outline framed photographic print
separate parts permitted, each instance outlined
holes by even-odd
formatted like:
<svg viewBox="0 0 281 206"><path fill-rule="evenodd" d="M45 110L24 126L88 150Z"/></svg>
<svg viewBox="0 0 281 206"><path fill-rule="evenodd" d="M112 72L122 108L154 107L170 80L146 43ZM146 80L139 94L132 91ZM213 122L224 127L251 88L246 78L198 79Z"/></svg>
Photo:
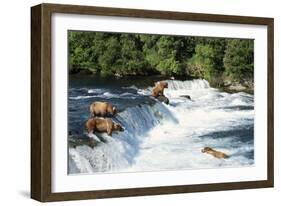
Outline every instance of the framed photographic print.
<svg viewBox="0 0 281 206"><path fill-rule="evenodd" d="M49 4L41 4L31 8L31 111L31 197L42 202L130 196L196 192L273 187L274 172L273 163L274 146L273 139L273 22L273 18L251 17L114 8Z"/></svg>

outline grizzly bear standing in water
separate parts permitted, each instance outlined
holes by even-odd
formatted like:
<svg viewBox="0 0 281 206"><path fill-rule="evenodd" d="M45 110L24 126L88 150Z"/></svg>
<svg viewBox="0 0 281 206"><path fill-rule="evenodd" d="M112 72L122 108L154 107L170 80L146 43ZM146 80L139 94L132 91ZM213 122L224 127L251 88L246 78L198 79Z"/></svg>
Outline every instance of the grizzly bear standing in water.
<svg viewBox="0 0 281 206"><path fill-rule="evenodd" d="M124 129L119 124L115 124L112 120L108 118L104 119L98 118L91 118L86 122L86 126L88 133L95 132L107 132L108 135L111 136L113 131L124 131Z"/></svg>
<svg viewBox="0 0 281 206"><path fill-rule="evenodd" d="M158 100L167 104L169 104L169 100L166 96L165 98L164 91L165 90L163 89L168 88L168 83L163 81L159 81L161 82L157 82L152 90L151 96L152 96L158 99Z"/></svg>
<svg viewBox="0 0 281 206"><path fill-rule="evenodd" d="M90 105L90 109L91 117L99 116L100 117L105 117L109 114L112 115L116 115L117 113L117 109L109 103L105 102L95 102Z"/></svg>
<svg viewBox="0 0 281 206"><path fill-rule="evenodd" d="M152 90L152 94L151 95L156 98L159 96L164 96L164 89L167 88L168 88L168 83L163 81L159 81L161 82L157 82Z"/></svg>

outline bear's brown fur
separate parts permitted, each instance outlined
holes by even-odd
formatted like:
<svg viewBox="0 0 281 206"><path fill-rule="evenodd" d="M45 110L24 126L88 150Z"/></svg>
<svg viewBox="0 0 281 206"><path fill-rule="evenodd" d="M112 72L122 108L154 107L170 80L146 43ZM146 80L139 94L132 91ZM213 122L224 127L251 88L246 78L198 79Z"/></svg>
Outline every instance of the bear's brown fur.
<svg viewBox="0 0 281 206"><path fill-rule="evenodd" d="M218 151L215 150L209 147L204 147L201 151L202 153L206 153L211 155L217 158L228 158L229 156L222 152Z"/></svg>
<svg viewBox="0 0 281 206"><path fill-rule="evenodd" d="M91 118L86 122L86 126L88 133L94 132L98 132L102 133L105 132L110 136L111 136L113 131L124 131L124 130L121 126L121 125L114 123L111 119L107 118L106 119L98 118Z"/></svg>
<svg viewBox="0 0 281 206"><path fill-rule="evenodd" d="M107 102L94 102L90 105L90 109L91 117L99 116L100 117L105 117L109 114L114 115L116 115L117 111L117 110L114 106Z"/></svg>
<svg viewBox="0 0 281 206"><path fill-rule="evenodd" d="M152 90L152 91L151 95L156 98L156 97L160 96L164 96L164 89L167 88L168 88L168 83L164 81L159 81L161 82L157 82Z"/></svg>

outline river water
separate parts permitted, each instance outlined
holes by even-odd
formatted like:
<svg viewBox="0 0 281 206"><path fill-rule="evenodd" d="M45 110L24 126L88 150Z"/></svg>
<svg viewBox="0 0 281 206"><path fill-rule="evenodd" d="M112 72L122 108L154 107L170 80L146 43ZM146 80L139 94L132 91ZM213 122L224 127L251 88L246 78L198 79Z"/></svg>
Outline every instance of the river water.
<svg viewBox="0 0 281 206"><path fill-rule="evenodd" d="M69 140L81 139L87 142L88 137L84 127L85 122L89 117L89 105L95 101L106 101L116 106L119 112L112 120L125 128L124 132L113 132L112 138L105 134L98 134L91 136L96 144L93 148L86 144L81 144L75 147L69 146L69 165L68 170L69 174L86 174L102 172L134 172L168 170L195 169L254 166L254 96L243 92L235 93L229 93L210 87L208 81L199 79L183 81L177 80L167 80L169 87L163 92L170 100L169 106L157 101L149 96L155 79L132 79L120 80L114 79L106 80L94 77L70 78L69 85L68 110L68 122ZM200 151L205 145L228 154L231 158L225 159L217 159ZM192 100L188 99L182 95L189 95Z"/></svg>

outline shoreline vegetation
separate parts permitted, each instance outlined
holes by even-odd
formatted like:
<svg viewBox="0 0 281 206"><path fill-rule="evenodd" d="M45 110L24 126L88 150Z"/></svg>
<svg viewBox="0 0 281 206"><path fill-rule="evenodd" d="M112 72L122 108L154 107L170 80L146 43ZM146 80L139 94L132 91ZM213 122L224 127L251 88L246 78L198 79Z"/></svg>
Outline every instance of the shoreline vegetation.
<svg viewBox="0 0 281 206"><path fill-rule="evenodd" d="M244 91L248 93L253 93L254 87L254 40L248 39L213 38L205 37L179 36L173 36L142 34L109 33L101 32L69 31L69 73L71 76L82 75L97 75L103 77L126 78L147 77L156 76L168 79L186 80L197 79L206 79L212 87L219 88L229 92Z"/></svg>

